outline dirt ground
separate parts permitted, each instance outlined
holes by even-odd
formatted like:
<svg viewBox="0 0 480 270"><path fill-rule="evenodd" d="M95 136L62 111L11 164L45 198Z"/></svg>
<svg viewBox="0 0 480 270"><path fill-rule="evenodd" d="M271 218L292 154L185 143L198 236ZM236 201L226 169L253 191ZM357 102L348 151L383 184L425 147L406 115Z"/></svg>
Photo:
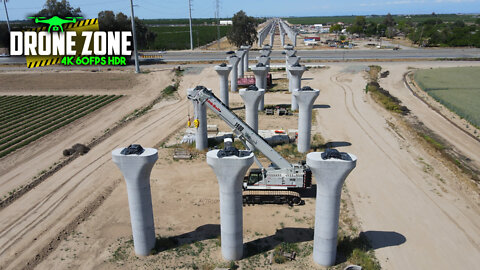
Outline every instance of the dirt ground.
<svg viewBox="0 0 480 270"><path fill-rule="evenodd" d="M162 101L147 114L131 123L91 150L88 154L77 159L24 196L0 211L0 268L13 269L25 267L26 263L49 254L37 267L38 269L67 268L94 269L139 268L147 269L171 266L192 268L195 261L204 265L221 261L217 237L219 228L218 188L214 174L201 156L193 161L174 161L170 158L172 149L160 147L159 159L152 173L152 193L156 232L163 237L176 236L184 240L180 244L200 241L193 250L182 248L164 251L148 258L132 259L131 234L125 185L120 173L111 160L111 150L136 142L146 146L161 145L184 128L192 106L185 98L186 89L201 84L218 91L218 80L213 68L193 68L185 72L180 90L180 99ZM316 124L313 130L339 149L358 155L357 167L347 179L346 186L358 219L357 226L370 240L383 269L475 269L480 257L480 207L478 193L462 174L445 165L441 157L424 146L398 118L385 111L365 94L365 68L371 63L329 63L326 69L311 69L305 73L303 83L321 90L320 97L315 101ZM168 71L159 70L140 75L132 89L118 90L131 95L104 109L111 113L100 112L82 122L81 127L52 135L50 147L61 149L45 155L24 156L25 166L10 165L10 169L4 169L0 183L21 179L29 179L30 168L44 169L57 159L52 153L61 153L64 147L58 143L66 141L70 145L96 135L132 108L150 100L158 94L158 85L167 85L173 75ZM305 248L305 256L295 262L284 265L284 269L311 269L315 267L309 254L314 214L314 198L306 198L306 205L292 208L285 206L250 206L244 208L244 242L270 242L291 237ZM409 67L452 66L473 64L458 62L417 62L413 63L379 63L390 72L390 76L380 81L381 85L403 101L424 124L449 140L475 162L479 161L480 143L470 141L465 133L458 131L410 93L403 83L403 74ZM261 114L259 128L295 128L296 116L273 120ZM93 204L97 200L102 202L94 212L75 224L74 234L58 235L63 228ZM280 92L267 94L265 104L290 103L290 95ZM265 269L257 252L242 261ZM230 98L232 104L241 104L241 97L233 93ZM273 247L266 245L267 251ZM17 172L6 176L11 171Z"/></svg>
<svg viewBox="0 0 480 270"><path fill-rule="evenodd" d="M173 76L171 70L163 68L137 76L131 72L107 71L93 73L89 71L63 72L4 72L0 74L1 79L0 90L0 95L88 95L107 94L126 95L115 102L63 128L52 133L0 160L0 196L4 196L9 192L27 183L38 174L63 158L62 151L76 143L88 144L93 138L103 135L106 129L110 127L127 114L138 108L147 104L161 93L162 89L170 83ZM24 164L24 167L17 164Z"/></svg>
<svg viewBox="0 0 480 270"><path fill-rule="evenodd" d="M2 83L0 86L0 94L4 95L13 93L18 95L21 90L31 94L32 89L39 91L59 91L67 89L70 90L87 90L91 92L93 90L125 90L132 89L137 81L134 73L106 72L65 72L47 73L43 72L33 73L28 73L27 72L14 74L10 73L0 73L0 79Z"/></svg>

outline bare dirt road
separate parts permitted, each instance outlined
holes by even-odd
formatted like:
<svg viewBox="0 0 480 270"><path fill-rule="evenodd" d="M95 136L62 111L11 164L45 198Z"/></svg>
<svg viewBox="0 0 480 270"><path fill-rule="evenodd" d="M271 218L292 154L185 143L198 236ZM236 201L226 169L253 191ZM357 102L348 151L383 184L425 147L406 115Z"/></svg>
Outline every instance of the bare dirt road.
<svg viewBox="0 0 480 270"><path fill-rule="evenodd" d="M430 155L407 133L400 128L393 130L386 120L396 124L396 120L371 100L365 93L364 88L366 83L360 70L364 69L366 65L335 65L329 71L311 75L316 79L310 84L322 90L318 100L332 107L318 112L319 131L326 139L341 145L352 145L339 148L357 155L359 163L347 181L347 186L354 203L354 207L361 221L359 225L367 234L383 267L388 269L475 269L480 255L480 220L478 199L467 196L458 187L456 181L460 181L457 175L447 169L436 159ZM395 83L386 88L394 94L403 91L402 99L409 95L404 85L397 83L407 65L399 69L390 69L391 78ZM440 130L442 135L451 132L451 128ZM409 108L417 105L406 102ZM469 147L480 147L475 142ZM421 118L426 122L431 120Z"/></svg>
<svg viewBox="0 0 480 270"><path fill-rule="evenodd" d="M8 82L0 86L0 94L5 95L110 95L126 95L117 101L67 126L48 135L0 160L0 196L4 196L9 192L30 182L34 176L45 170L63 158L62 151L77 143L87 144L95 137L101 136L107 128L111 127L124 116L135 109L147 104L160 94L164 87L171 83L172 73L170 69L161 68L150 73L137 76L130 72L109 72L93 73L88 71L64 72L36 72L32 73L20 72L5 72L0 74L1 81Z"/></svg>
<svg viewBox="0 0 480 270"><path fill-rule="evenodd" d="M0 228L0 266L11 268L18 268L45 246L52 237L75 216L94 198L107 187L113 185L114 174L98 174L99 178L92 177L93 172L98 172L103 165L109 163L111 150L121 145L127 145L133 142L142 142L142 138L160 125L162 128L178 126L180 114L185 108L185 102L170 106L167 100L164 105L168 106L164 113L149 121L138 121L137 126L131 124L131 129L127 128L111 137L100 146L96 147L87 155L79 158L61 170L24 196L0 212L1 217ZM46 144L36 143L23 151L24 155L7 156L9 163L1 163L4 170L1 181L3 190L10 185L20 185L29 180L31 175L35 175L38 170L45 169L59 158L59 154L65 146L75 142L83 142L95 136L101 135L103 131L135 108L147 104L161 93L162 89L171 82L171 71L158 71L149 74L147 82L138 82L136 88L117 91L124 94L131 94L122 102L116 103L95 114L88 117L76 125L61 130L43 139ZM155 139L161 140L164 133ZM20 165L19 161L24 160L24 164ZM153 134L162 133L157 130Z"/></svg>

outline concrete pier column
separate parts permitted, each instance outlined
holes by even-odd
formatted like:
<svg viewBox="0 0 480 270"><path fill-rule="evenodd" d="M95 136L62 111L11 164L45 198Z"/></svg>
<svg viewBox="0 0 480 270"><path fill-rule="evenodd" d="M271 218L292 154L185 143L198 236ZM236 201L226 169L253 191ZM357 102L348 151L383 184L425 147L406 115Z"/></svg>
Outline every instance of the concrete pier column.
<svg viewBox="0 0 480 270"><path fill-rule="evenodd" d="M240 60L240 58L235 55L232 55L228 57L229 64L233 67L232 68L230 77L231 85L231 91L233 92L237 92L238 90L238 64Z"/></svg>
<svg viewBox="0 0 480 270"><path fill-rule="evenodd" d="M289 81L289 92L293 92L291 91L295 88L294 87L292 84L291 75L289 71L289 69L292 65L293 66L299 65L301 58L294 55L295 54L291 55L291 54L296 51L289 50L291 51L288 51L291 56L286 55L286 67L287 77Z"/></svg>
<svg viewBox="0 0 480 270"><path fill-rule="evenodd" d="M288 71L289 66L288 61L288 57L295 56L296 52L291 44L288 44L284 46L284 50L286 58L285 65L285 70L287 74L287 78L290 79L290 75Z"/></svg>
<svg viewBox="0 0 480 270"><path fill-rule="evenodd" d="M299 107L298 129L297 148L300 153L305 153L310 150L311 138L311 127L312 111L314 102L319 94L319 90L315 90L309 87L305 87L301 89L296 89L293 91L293 95L296 100Z"/></svg>
<svg viewBox="0 0 480 270"><path fill-rule="evenodd" d="M245 50L245 54L243 60L244 58L244 63L243 65L245 74L247 71L248 73L249 65L249 52L251 48L251 46L248 46L244 45L240 47L242 48L241 49Z"/></svg>
<svg viewBox="0 0 480 270"><path fill-rule="evenodd" d="M112 151L112 157L113 161L122 172L126 182L131 223L135 253L140 256L146 256L150 255L151 251L155 246L156 240L152 204L150 184L150 177L151 171L158 157L157 149L149 148L144 149L139 145L131 145L126 148L116 149Z"/></svg>
<svg viewBox="0 0 480 270"><path fill-rule="evenodd" d="M259 51L260 55L260 56L269 57L271 55L271 51L270 49L266 49L264 48Z"/></svg>
<svg viewBox="0 0 480 270"><path fill-rule="evenodd" d="M270 42L269 44L272 48L274 44L275 31L274 31L270 33Z"/></svg>
<svg viewBox="0 0 480 270"><path fill-rule="evenodd" d="M268 67L260 63L253 67L252 66L252 70L255 76L256 87L259 89L264 89L264 92L266 92L267 80L267 76L269 69ZM264 95L261 96L258 106L258 111L263 111L264 109Z"/></svg>
<svg viewBox="0 0 480 270"><path fill-rule="evenodd" d="M244 76L244 62L243 58L244 58L246 52L242 49L240 49L236 51L236 56L240 59L238 63L238 77L243 78Z"/></svg>
<svg viewBox="0 0 480 270"><path fill-rule="evenodd" d="M240 95L245 103L246 122L253 130L258 131L258 106L261 99L265 93L264 89L261 89L256 86L249 86L248 88L239 90Z"/></svg>
<svg viewBox="0 0 480 270"><path fill-rule="evenodd" d="M342 186L346 178L356 165L357 157L348 153L341 153L334 149L328 149L324 152L314 152L307 155L306 162L313 174L315 178L317 186L314 237L313 258L316 263L325 266L331 266L335 264L337 241L337 234L339 218L341 193Z"/></svg>
<svg viewBox="0 0 480 270"><path fill-rule="evenodd" d="M266 56L262 56L264 55L260 56L256 58L258 62L259 63L263 64L265 66L269 66L270 64L270 57Z"/></svg>
<svg viewBox="0 0 480 270"><path fill-rule="evenodd" d="M197 101L192 101L194 106L195 119L194 122L196 129L196 149L199 150L206 150L208 147L207 121L206 114L206 105ZM200 88L198 87L205 88L202 86L197 86L195 89ZM188 92L190 92L194 90L194 89L188 89Z"/></svg>
<svg viewBox="0 0 480 270"><path fill-rule="evenodd" d="M232 69L232 66L231 66L224 63L214 67L216 71L219 76L220 82L220 99L228 108L229 106L229 102L228 81L228 77Z"/></svg>
<svg viewBox="0 0 480 270"><path fill-rule="evenodd" d="M297 101L293 95L293 90L297 89L301 89L301 78L307 67L298 65L294 65L289 67L288 71L290 74L290 80L291 84L289 83L290 87L289 91L292 92L292 102L291 107L292 111L294 111L298 110L298 106Z"/></svg>
<svg viewBox="0 0 480 270"><path fill-rule="evenodd" d="M299 63L301 59L300 57L296 56L287 56L287 62L289 66L299 65Z"/></svg>
<svg viewBox="0 0 480 270"><path fill-rule="evenodd" d="M254 156L252 152L248 151L239 151L230 146L228 150L234 149L238 151L213 150L207 153L207 162L216 174L219 185L220 201L220 211L221 245L222 255L225 260L240 260L243 256L243 211L242 184L245 173L252 164L254 160ZM236 155L231 152L236 152Z"/></svg>
<svg viewBox="0 0 480 270"><path fill-rule="evenodd" d="M296 53L295 49L294 51L294 47L292 44L286 44L288 45L284 45L283 47L286 53L288 52L286 51L293 51ZM286 56L292 56L290 55L286 54L288 55Z"/></svg>

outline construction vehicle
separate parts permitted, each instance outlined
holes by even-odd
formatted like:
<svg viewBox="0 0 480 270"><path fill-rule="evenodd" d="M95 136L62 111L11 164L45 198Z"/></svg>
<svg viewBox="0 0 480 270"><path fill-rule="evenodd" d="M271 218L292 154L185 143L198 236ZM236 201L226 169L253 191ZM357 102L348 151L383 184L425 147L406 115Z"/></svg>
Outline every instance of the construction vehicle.
<svg viewBox="0 0 480 270"><path fill-rule="evenodd" d="M291 164L277 152L255 131L224 104L209 90L202 86L198 86L187 94L188 99L201 103L203 103L215 113L231 127L233 132L248 150L252 151L257 150L272 162L269 167L264 167L255 156L255 162L259 168L250 170L244 180L243 187L244 187L243 198L244 204L257 204L268 203L296 205L300 205L304 203L298 191L311 187L312 181L312 174L310 169L306 166L304 161L299 164ZM254 149L249 149L247 142L251 145Z"/></svg>

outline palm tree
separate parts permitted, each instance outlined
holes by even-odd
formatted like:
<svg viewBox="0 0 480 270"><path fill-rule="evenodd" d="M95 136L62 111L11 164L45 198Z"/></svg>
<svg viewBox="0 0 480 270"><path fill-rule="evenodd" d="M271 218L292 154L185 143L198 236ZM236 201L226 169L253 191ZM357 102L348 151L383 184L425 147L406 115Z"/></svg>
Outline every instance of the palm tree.
<svg viewBox="0 0 480 270"><path fill-rule="evenodd" d="M11 31L10 26L8 13L6 4L7 0L3 0L4 5L5 9L6 16L7 22L7 24L9 32Z"/></svg>

